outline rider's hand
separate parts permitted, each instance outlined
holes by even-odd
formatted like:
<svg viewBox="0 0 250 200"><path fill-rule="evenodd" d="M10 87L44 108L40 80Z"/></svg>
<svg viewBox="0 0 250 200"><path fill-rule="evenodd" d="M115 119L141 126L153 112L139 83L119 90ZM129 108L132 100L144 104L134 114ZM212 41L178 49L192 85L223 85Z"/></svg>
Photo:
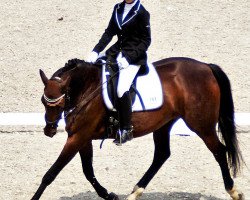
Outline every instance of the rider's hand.
<svg viewBox="0 0 250 200"><path fill-rule="evenodd" d="M98 53L94 51L92 51L87 58L86 61L87 62L95 63L98 58Z"/></svg>
<svg viewBox="0 0 250 200"><path fill-rule="evenodd" d="M98 58L106 57L106 52L104 51L102 52L100 52L98 56Z"/></svg>
<svg viewBox="0 0 250 200"><path fill-rule="evenodd" d="M125 57L122 57L118 56L117 60L119 67L123 68L127 68L129 65L128 61L127 60Z"/></svg>

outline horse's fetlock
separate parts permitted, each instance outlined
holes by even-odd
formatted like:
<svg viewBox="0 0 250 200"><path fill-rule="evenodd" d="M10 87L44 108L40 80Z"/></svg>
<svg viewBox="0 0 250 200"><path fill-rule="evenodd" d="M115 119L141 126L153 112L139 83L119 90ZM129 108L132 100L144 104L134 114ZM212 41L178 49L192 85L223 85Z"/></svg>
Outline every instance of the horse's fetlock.
<svg viewBox="0 0 250 200"><path fill-rule="evenodd" d="M119 200L119 198L116 194L111 192L112 193L108 194L107 200Z"/></svg>
<svg viewBox="0 0 250 200"><path fill-rule="evenodd" d="M109 196L111 195L109 195L107 190L101 186L98 182L96 182L93 184L92 185L95 189L98 195L103 198L105 199L109 199Z"/></svg>
<svg viewBox="0 0 250 200"><path fill-rule="evenodd" d="M225 187L226 191L231 191L234 187L234 183L233 179L229 176L230 177L224 177L223 175L223 179L225 183Z"/></svg>

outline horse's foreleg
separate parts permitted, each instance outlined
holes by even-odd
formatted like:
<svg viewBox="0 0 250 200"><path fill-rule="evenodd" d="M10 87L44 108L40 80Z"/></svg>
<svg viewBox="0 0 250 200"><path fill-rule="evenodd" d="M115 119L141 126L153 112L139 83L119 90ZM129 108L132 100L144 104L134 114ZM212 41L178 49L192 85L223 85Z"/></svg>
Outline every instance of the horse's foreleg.
<svg viewBox="0 0 250 200"><path fill-rule="evenodd" d="M135 200L140 196L141 196L144 190L148 184L161 167L166 160L170 157L170 146L169 142L170 138L169 133L175 121L173 120L164 126L153 133L153 135L155 146L154 158L152 163L150 167L141 179L134 188L132 192L127 198L127 200Z"/></svg>
<svg viewBox="0 0 250 200"><path fill-rule="evenodd" d="M79 151L82 163L82 165L83 171L87 179L91 184L94 188L99 196L104 199L109 200L119 200L118 196L116 194L112 193L108 193L108 191L102 186L100 184L95 177L92 163L93 157L93 149L92 144L90 141L87 145Z"/></svg>
<svg viewBox="0 0 250 200"><path fill-rule="evenodd" d="M39 199L46 188L46 187L52 183L56 177L60 172L70 161L76 154L78 151L78 145L75 144L73 139L72 138L68 138L67 142L64 147L60 155L56 161L46 173L43 178L42 181L42 182L39 187L35 194L32 198L32 200L37 200Z"/></svg>

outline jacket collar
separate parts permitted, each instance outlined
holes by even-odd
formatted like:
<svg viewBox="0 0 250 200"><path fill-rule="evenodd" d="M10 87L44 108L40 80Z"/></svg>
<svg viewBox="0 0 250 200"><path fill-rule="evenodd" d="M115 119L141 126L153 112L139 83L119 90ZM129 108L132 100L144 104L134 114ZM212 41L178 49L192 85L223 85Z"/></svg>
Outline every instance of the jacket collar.
<svg viewBox="0 0 250 200"><path fill-rule="evenodd" d="M125 18L123 22L122 19L122 17L124 9L125 3L125 1L121 2L123 3L118 4L117 8L116 9L116 21L118 25L119 28L122 29L121 27L125 24L127 23L136 16L141 4L140 1L141 0L137 0L136 4L134 5Z"/></svg>

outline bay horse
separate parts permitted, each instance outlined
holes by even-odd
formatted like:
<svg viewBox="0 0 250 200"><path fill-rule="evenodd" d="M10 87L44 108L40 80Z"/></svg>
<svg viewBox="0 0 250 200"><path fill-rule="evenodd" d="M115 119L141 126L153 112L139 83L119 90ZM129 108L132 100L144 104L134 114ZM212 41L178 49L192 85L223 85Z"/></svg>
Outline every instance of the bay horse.
<svg viewBox="0 0 250 200"><path fill-rule="evenodd" d="M214 156L220 167L225 187L226 190L233 200L240 200L244 199L243 193L237 190L231 175L236 176L240 169L243 161L238 144L234 119L234 107L231 89L230 82L227 76L220 67L214 64L207 64L188 58L168 58L153 63L160 78L162 84L163 94L163 104L160 108L150 111L134 112L132 115L132 123L134 127L134 138L140 137L152 132L155 148L153 161L151 165L144 175L136 185L126 200L134 200L139 198L148 184L163 164L170 156L170 131L174 123L180 118L184 120L188 127L200 137ZM61 153L58 158L44 176L40 185L31 200L36 200L40 198L47 186L51 184L60 172L71 160L75 155L79 152L81 158L83 171L87 179L94 188L100 197L107 200L117 200L120 198L114 193L110 193L99 183L95 177L92 162L93 153L92 140L101 139L105 136L106 118L108 112L103 101L102 92L101 68L99 65L85 62L77 59L72 59L64 67L56 71L49 80L44 72L40 69L40 76L45 86L42 101L45 107L45 117L46 125L44 129L45 135L52 137L56 134L58 121L59 121L64 110L66 125L65 129L69 135ZM216 128L217 122L221 133L221 140L217 134Z"/></svg>

